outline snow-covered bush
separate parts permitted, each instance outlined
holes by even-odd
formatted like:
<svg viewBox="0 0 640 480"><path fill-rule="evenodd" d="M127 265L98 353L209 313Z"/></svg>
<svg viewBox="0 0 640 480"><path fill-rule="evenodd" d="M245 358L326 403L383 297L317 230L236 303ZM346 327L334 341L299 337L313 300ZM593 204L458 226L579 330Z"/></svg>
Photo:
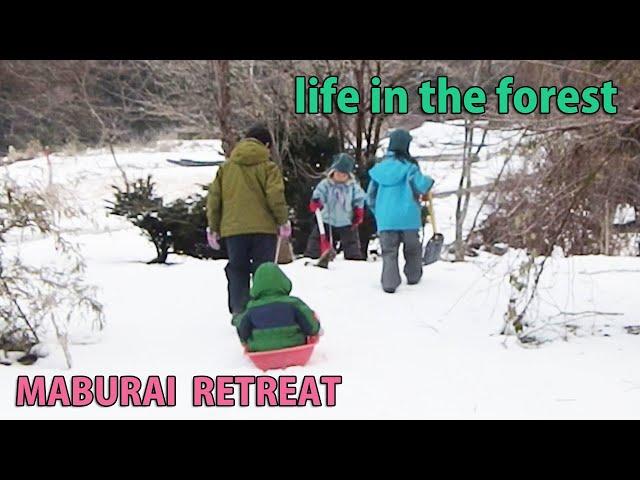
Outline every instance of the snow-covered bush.
<svg viewBox="0 0 640 480"><path fill-rule="evenodd" d="M526 341L529 324L525 319L528 307L534 292L535 276L538 271L539 266L536 264L534 256L527 252L521 252L514 266L509 272L508 277L510 288L510 292L509 301L504 316L504 326L501 334L506 335L516 335L518 339Z"/></svg>
<svg viewBox="0 0 640 480"><path fill-rule="evenodd" d="M83 213L74 206L73 197L59 185L50 184L45 186L35 183L26 186L18 184L5 175L0 181L0 349L4 351L20 351L30 356L36 346L46 341L53 334L62 345L69 367L71 360L68 344L70 335L76 334L78 329L87 327L92 331L101 330L104 325L102 306L96 299L95 288L84 281L85 263L77 245L66 239L59 225L61 219L77 217ZM22 258L19 247L21 236L31 233L37 233L44 237L43 248L55 250L56 260L50 263L29 261Z"/></svg>

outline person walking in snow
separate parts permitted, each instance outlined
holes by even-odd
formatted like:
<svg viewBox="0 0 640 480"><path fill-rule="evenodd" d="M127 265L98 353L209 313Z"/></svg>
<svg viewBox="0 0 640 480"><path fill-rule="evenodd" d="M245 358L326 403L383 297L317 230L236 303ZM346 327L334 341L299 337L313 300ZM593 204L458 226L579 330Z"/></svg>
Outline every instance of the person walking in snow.
<svg viewBox="0 0 640 480"><path fill-rule="evenodd" d="M369 173L371 179L367 192L367 203L376 220L382 252L383 266L381 281L383 290L388 293L394 293L401 283L398 261L399 248L402 243L405 260L404 273L409 285L418 284L422 276L422 248L419 236L419 231L422 225L420 196L426 194L433 187L434 179L421 173L416 161L409 155L409 148L412 138L408 131L399 129L392 132L387 154Z"/></svg>
<svg viewBox="0 0 640 480"><path fill-rule="evenodd" d="M325 231L330 232L334 242L339 240L344 253L344 258L348 260L363 260L362 256L358 228L364 218L365 193L361 187L354 174L355 161L350 155L343 153L335 156L326 177L316 187L313 191L309 208L313 214L320 208L325 226ZM305 252L305 256L316 259L330 246L320 246L321 237L317 223L308 240Z"/></svg>
<svg viewBox="0 0 640 480"><path fill-rule="evenodd" d="M246 345L250 352L274 350L293 347L306 344L308 337L322 335L321 327L316 315L307 304L298 298L290 295L292 288L292 282L274 262L268 262L261 265L256 271L251 292L251 299L245 312L235 317L233 321L242 344Z"/></svg>
<svg viewBox="0 0 640 480"><path fill-rule="evenodd" d="M234 316L244 311L249 299L250 278L260 265L274 260L278 236L288 238L291 234L291 225L288 219L288 207L285 199L283 177L277 165L270 160L270 147L273 141L265 125L257 124L250 128L243 139L235 147L228 158L218 170L215 179L209 189L207 201L207 241L213 249L220 249L220 240L224 238L229 260L225 270L228 282L228 305L230 313Z"/></svg>

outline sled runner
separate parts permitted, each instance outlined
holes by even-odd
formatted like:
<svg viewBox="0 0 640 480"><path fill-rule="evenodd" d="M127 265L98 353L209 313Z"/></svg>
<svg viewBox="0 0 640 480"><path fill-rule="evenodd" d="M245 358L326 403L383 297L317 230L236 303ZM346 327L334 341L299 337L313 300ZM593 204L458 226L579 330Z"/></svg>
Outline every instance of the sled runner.
<svg viewBox="0 0 640 480"><path fill-rule="evenodd" d="M428 196L427 204L429 212L429 215L433 229L433 235L424 249L422 265L428 265L437 262L440 258L444 240L443 234L437 232L436 224L433 206L433 195L429 191Z"/></svg>
<svg viewBox="0 0 640 480"><path fill-rule="evenodd" d="M275 350L258 352L248 352L245 346L245 354L249 357L256 367L264 371L272 369L282 369L291 366L304 366L309 360L318 341L318 337L307 337L307 344L299 346Z"/></svg>

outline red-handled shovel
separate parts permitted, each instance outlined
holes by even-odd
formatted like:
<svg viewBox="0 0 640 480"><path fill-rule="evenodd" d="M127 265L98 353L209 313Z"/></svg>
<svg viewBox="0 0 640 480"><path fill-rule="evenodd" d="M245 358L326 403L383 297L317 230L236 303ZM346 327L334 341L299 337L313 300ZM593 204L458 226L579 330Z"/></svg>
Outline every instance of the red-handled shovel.
<svg viewBox="0 0 640 480"><path fill-rule="evenodd" d="M328 268L328 264L336 257L336 253L333 247L331 239L327 238L326 232L322 215L321 210L317 209L315 213L316 218L320 235L320 250L321 254L317 263L316 262L316 266L323 268Z"/></svg>

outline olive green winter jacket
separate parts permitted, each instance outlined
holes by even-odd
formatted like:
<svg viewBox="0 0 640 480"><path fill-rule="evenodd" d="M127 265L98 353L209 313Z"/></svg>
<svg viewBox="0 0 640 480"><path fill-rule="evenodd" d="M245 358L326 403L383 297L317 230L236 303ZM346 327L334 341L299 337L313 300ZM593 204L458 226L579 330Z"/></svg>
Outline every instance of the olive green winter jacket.
<svg viewBox="0 0 640 480"><path fill-rule="evenodd" d="M285 200L283 178L277 165L270 160L268 148L257 140L249 138L241 141L236 145L227 161L220 167L214 180L209 189L207 204L208 225L211 231L219 233L222 238L236 235L258 233L276 234L278 226L286 223L288 216L288 208Z"/></svg>

